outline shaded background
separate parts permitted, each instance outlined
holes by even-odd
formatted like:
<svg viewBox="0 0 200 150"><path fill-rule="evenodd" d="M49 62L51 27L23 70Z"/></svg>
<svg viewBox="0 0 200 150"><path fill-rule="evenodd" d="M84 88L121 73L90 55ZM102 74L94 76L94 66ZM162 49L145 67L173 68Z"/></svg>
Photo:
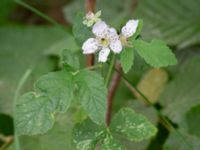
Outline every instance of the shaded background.
<svg viewBox="0 0 200 150"><path fill-rule="evenodd" d="M144 25L141 37L146 40L157 38L164 40L174 51L179 61L176 66L159 69L152 69L140 58L136 56L133 69L127 76L131 79L133 84L137 84L138 88L146 94L149 99L154 99L153 103L166 115L171 122L184 136L186 141L196 150L200 150L200 55L200 0L101 0L97 0L96 10L102 10L102 17L111 25L119 29L129 18L140 18L144 20ZM16 3L12 0L1 0L0 3L0 145L1 149L12 149L13 137L13 102L19 80L28 69L33 70L21 93L31 90L34 82L38 77L50 71L54 71L60 69L59 56L60 51L66 48L76 52L80 55L83 67L85 60L78 45L72 35L71 27L78 11L85 11L85 5L83 0L23 0L29 5L39 10L52 18L64 26L64 29L56 26L24 7ZM152 139L137 143L133 142L123 141L128 150L133 148L137 150L186 150L188 149L183 139L173 132L168 132L164 126L160 123L160 119L155 110L149 106L143 104L142 98L121 82L114 100L114 112L123 106L129 106L148 117L159 129L158 134ZM57 116L57 121L53 129L44 135L30 137L26 136L20 137L21 150L62 150L66 149L73 150L71 130L74 124L80 121L86 114L75 105L68 113Z"/></svg>

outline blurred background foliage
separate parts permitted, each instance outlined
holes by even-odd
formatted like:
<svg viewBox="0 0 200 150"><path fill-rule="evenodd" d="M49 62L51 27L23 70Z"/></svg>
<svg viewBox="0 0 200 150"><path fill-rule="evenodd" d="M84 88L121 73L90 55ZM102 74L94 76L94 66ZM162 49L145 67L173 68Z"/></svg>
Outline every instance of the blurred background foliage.
<svg viewBox="0 0 200 150"><path fill-rule="evenodd" d="M96 10L102 10L103 14L103 18L113 26L119 29L128 18L141 18L144 22L141 38L148 40L155 38L163 39L168 45L172 47L179 61L176 66L159 69L152 69L140 58L136 56L133 69L127 76L149 99L152 99L157 108L162 111L181 134L185 137L185 142L180 136L173 132L168 132L165 127L161 124L161 120L154 109L144 103L143 99L132 89L121 80L115 96L114 107L113 113L123 106L128 106L143 114L159 128L158 134L152 139L141 142L131 142L121 139L128 149L145 150L187 150L186 141L191 145L194 150L199 150L200 146L200 80L200 0L108 0L97 0ZM28 79L21 92L22 93L31 89L34 82L39 76L50 71L58 70L60 66L59 54L61 50L68 49L75 52L80 56L81 64L84 66L85 59L78 45L73 38L71 29L76 13L85 9L83 0L23 0L28 4L39 10L54 19L59 23L63 25L64 29L55 26L31 11L19 5L12 0L1 0L0 3L0 149L13 149L13 100L16 94L16 89L20 79L27 70L31 69L31 74ZM25 136L20 137L21 150L62 150L66 149L73 150L72 139L72 129L74 124L86 117L84 113L75 103L68 113L62 115L58 115L56 123L53 129L47 133L43 135L31 137Z"/></svg>

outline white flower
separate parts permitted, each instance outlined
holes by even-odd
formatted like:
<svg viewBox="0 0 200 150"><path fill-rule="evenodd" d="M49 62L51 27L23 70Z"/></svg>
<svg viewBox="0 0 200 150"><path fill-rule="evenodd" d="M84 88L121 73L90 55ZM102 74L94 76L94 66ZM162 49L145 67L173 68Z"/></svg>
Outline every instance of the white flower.
<svg viewBox="0 0 200 150"><path fill-rule="evenodd" d="M101 16L101 11L98 11L95 15L93 12L89 11L84 18L83 24L84 24L89 27L93 25L95 23L101 20L99 17Z"/></svg>
<svg viewBox="0 0 200 150"><path fill-rule="evenodd" d="M122 49L122 45L116 30L114 28L110 28L104 21L99 21L93 26L92 31L95 36L95 38L90 38L84 42L83 47L82 45L83 52L84 54L88 54L95 53L95 52L100 50L99 55L98 61L101 62L106 62L110 51L112 51L115 53L120 53Z"/></svg>
<svg viewBox="0 0 200 150"><path fill-rule="evenodd" d="M137 28L139 24L139 20L132 20L134 19L130 20L126 23L126 25L122 27L121 32L120 39L124 46L125 44L126 46L128 38L134 35L134 34L137 30Z"/></svg>

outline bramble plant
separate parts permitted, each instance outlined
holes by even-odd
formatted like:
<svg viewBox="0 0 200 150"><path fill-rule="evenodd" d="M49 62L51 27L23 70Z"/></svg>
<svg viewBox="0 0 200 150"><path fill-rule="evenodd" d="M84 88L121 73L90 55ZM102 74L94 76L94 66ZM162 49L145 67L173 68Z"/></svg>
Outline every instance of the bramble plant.
<svg viewBox="0 0 200 150"><path fill-rule="evenodd" d="M67 49L63 50L61 55L62 69L59 71L49 73L39 78L34 85L34 91L26 93L20 97L16 106L16 119L15 117L16 133L19 135L30 135L43 134L53 127L55 120L55 115L58 113L63 113L67 111L72 103L79 103L88 117L81 120L74 128L73 132L74 138L73 142L79 150L91 150L95 149L108 150L124 149L123 145L119 140L119 135L131 141L141 141L152 137L156 135L157 131L156 127L144 116L135 112L133 109L128 107L122 108L114 115L110 121L106 121L107 114L109 110L107 101L108 89L107 89L113 69L117 71L123 75L129 72L134 66L134 56L137 52L141 58L143 58L146 63L153 67L158 68L176 64L177 62L176 58L172 51L163 41L155 39L149 42L141 40L139 36L143 25L142 20L137 20L131 19L118 31L114 28L108 25L101 17L101 10L95 14L89 11L85 17L81 12L77 16L73 28L73 33L76 40L82 50L83 54L97 54L96 65L81 69L79 59L76 54ZM115 69L115 62L119 60L123 71ZM107 74L105 75L98 70L106 70Z"/></svg>

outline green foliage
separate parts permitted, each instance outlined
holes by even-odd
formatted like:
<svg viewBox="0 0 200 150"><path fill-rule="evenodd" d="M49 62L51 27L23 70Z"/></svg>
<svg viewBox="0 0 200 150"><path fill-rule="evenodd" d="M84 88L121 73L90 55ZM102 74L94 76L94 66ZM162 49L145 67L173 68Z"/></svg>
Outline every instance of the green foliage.
<svg viewBox="0 0 200 150"><path fill-rule="evenodd" d="M89 115L92 119L94 121L97 123L103 124L105 121L106 106L106 102L107 90L104 84L104 81L102 77L98 74L94 72L86 70L84 70L77 74L76 78L76 82L78 86L78 96L80 97L80 101L82 105L85 110Z"/></svg>
<svg viewBox="0 0 200 150"><path fill-rule="evenodd" d="M119 141L116 141L112 135L108 133L107 133L103 136L105 136L103 140L102 141L101 147L100 145L101 150L117 150L115 149L120 150L126 150L117 142Z"/></svg>
<svg viewBox="0 0 200 150"><path fill-rule="evenodd" d="M136 113L131 109L127 108L123 108L125 109L120 110L114 117L111 123L110 127L112 132L115 132L120 134L128 139L132 141L139 141L150 138L156 134L157 130L144 116Z"/></svg>
<svg viewBox="0 0 200 150"><path fill-rule="evenodd" d="M39 95L47 96L52 104L56 106L54 106L54 110L56 110L60 112L65 112L68 108L73 98L73 91L74 87L73 82L73 78L72 74L64 70L61 71L50 73L41 77L34 85L36 93Z"/></svg>
<svg viewBox="0 0 200 150"><path fill-rule="evenodd" d="M80 65L79 59L78 58L75 53L74 53L69 50L63 50L61 55L61 59L62 63L63 64L71 68L74 68L75 70L79 69Z"/></svg>
<svg viewBox="0 0 200 150"><path fill-rule="evenodd" d="M189 134L194 135L200 138L199 121L200 123L200 105L198 105L192 108L191 109L190 111L186 113L184 121L187 127L188 133L191 133Z"/></svg>
<svg viewBox="0 0 200 150"><path fill-rule="evenodd" d="M21 91L25 92L32 89L32 85L34 81L38 79L42 74L47 73L55 69L56 63L55 59L48 56L49 55L44 55L44 51L49 47L57 42L61 40L66 36L65 41L66 45L70 46L70 43L66 39L71 35L56 28L38 27L17 27L11 26L13 27L1 27L0 30L0 72L0 112L5 113L11 115L13 114L13 99L16 88L20 78L24 73L27 69L31 69L33 73L29 77L27 83Z"/></svg>
<svg viewBox="0 0 200 150"><path fill-rule="evenodd" d="M73 141L76 146L77 149L90 150L94 150L98 141L99 137L103 134L103 132L99 126L98 126L90 120L88 119L83 122L78 124L75 126L73 131L74 139Z"/></svg>
<svg viewBox="0 0 200 150"><path fill-rule="evenodd" d="M134 59L134 52L133 48L126 47L128 48L124 48L122 51L120 55L120 60L123 71L126 73L130 70L133 65Z"/></svg>
<svg viewBox="0 0 200 150"><path fill-rule="evenodd" d="M16 107L16 125L17 133L20 134L25 134L32 135L40 133L44 133L51 128L52 128L54 121L54 115L53 117L54 111L56 106L55 105L51 103L51 101L48 97L39 95L36 95L36 93L30 92L28 93L27 93L20 98L20 102Z"/></svg>
<svg viewBox="0 0 200 150"><path fill-rule="evenodd" d="M177 61L174 55L171 50L167 47L165 43L159 40L152 40L151 43L148 43L140 40L136 40L134 43L134 47L138 53L146 62L152 66L157 68L160 67L165 67L169 65L174 65L178 62Z"/></svg>
<svg viewBox="0 0 200 150"><path fill-rule="evenodd" d="M189 0L191 1L185 0L150 0L152 1L146 0L140 0L139 3L135 13L135 17L136 16L143 19L145 24L144 27L144 31L143 29L142 36L146 39L152 39L152 37L162 39L168 42L168 44L172 45L176 45L180 47L184 47L193 45L198 44L200 43L200 30L199 26L200 22L199 17L200 13L199 4L200 6L200 1L198 0Z"/></svg>
<svg viewBox="0 0 200 150"><path fill-rule="evenodd" d="M73 25L73 34L78 44L82 45L84 41L90 37L91 37L92 34L90 30L89 29L88 27L83 24L83 20L84 14L82 13L78 13L75 18L75 21Z"/></svg>
<svg viewBox="0 0 200 150"><path fill-rule="evenodd" d="M43 76L34 84L35 92L31 92L23 95L20 99L16 109L17 116L16 121L16 127L19 134L33 135L35 134L44 133L49 130L53 126L54 120L54 114L57 112L66 112L69 107L74 96L75 85L77 85L77 95L80 102L82 106L92 119L95 122L99 124L103 124L105 120L106 104L106 99L107 91L102 77L96 73L88 70L82 70L74 72L70 72L64 68L62 71L53 72ZM67 66L71 66L71 58L67 57L64 49L63 55L64 53L63 60ZM76 67L78 65L73 65Z"/></svg>
<svg viewBox="0 0 200 150"><path fill-rule="evenodd" d="M190 108L200 103L199 101L200 97L200 92L199 94L200 86L199 82L200 70L199 66L200 64L200 57L198 56L188 60L187 62L183 64L177 73L174 78L167 86L165 90L160 98L162 106L164 106L163 113L169 117L172 121L176 123L180 123L185 113L190 110Z"/></svg>

